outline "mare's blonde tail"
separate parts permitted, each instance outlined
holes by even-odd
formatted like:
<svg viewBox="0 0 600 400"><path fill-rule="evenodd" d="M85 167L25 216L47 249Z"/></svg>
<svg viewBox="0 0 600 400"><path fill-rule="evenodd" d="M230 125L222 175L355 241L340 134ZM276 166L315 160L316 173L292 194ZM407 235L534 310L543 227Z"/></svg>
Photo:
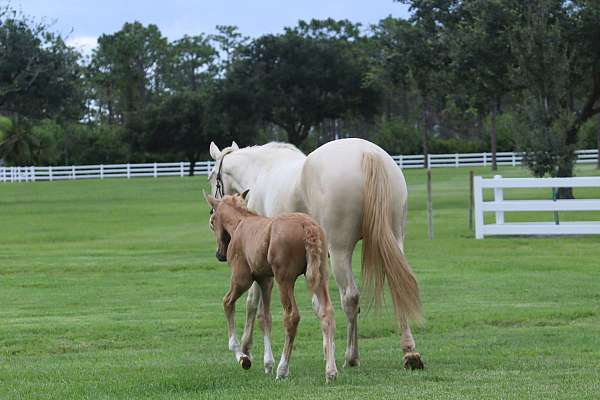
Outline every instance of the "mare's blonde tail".
<svg viewBox="0 0 600 400"><path fill-rule="evenodd" d="M410 318L418 322L422 319L418 285L411 268L404 255L400 249L392 229L393 208L391 203L390 184L390 179L385 170L385 166L380 156L374 153L364 153L362 161L362 167L364 183L363 190L363 218L362 225L363 247L362 270L362 286L366 289L367 301L374 301L376 309L380 308L384 284L387 279L391 294L396 316L399 321L403 318Z"/></svg>

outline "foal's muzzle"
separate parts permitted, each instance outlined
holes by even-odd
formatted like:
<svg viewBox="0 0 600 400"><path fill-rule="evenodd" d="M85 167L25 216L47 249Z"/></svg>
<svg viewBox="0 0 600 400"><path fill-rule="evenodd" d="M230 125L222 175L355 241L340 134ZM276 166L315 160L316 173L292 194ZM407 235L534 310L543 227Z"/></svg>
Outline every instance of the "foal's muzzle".
<svg viewBox="0 0 600 400"><path fill-rule="evenodd" d="M221 254L219 250L217 250L215 254L216 258L220 261L222 262L226 262L227 260L227 259L226 255Z"/></svg>

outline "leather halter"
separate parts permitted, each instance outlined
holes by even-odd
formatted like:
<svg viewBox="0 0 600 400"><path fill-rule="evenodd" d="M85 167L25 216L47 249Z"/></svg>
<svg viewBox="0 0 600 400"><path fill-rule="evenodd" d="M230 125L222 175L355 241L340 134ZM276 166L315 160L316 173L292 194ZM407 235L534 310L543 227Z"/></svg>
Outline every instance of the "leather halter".
<svg viewBox="0 0 600 400"><path fill-rule="evenodd" d="M216 180L215 195L216 198L221 198L225 195L224 190L224 184L222 178L222 169L223 161L226 155L229 154L234 151L233 149L229 148L224 150L223 151L222 156L218 164Z"/></svg>

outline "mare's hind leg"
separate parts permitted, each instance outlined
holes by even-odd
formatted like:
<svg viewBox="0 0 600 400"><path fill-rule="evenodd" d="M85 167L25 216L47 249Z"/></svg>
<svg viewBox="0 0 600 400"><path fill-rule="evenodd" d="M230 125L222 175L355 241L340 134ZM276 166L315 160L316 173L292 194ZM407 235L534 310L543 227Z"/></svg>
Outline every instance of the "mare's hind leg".
<svg viewBox="0 0 600 400"><path fill-rule="evenodd" d="M270 308L273 283L273 278L270 277L260 281L260 286L262 295L261 308L261 314L259 317L264 339L264 359L263 357L265 373L270 374L272 373L274 362L271 343L271 333L272 321Z"/></svg>
<svg viewBox="0 0 600 400"><path fill-rule="evenodd" d="M408 320L403 316L399 321L401 333L401 346L404 354L403 359L403 365L405 369L423 369L424 365L420 353L416 352L416 346L410 327ZM401 223L401 227L396 229L395 236L402 238L397 241L400 249L404 254L404 248L403 243L406 221L406 209L404 206L403 211L403 215Z"/></svg>
<svg viewBox="0 0 600 400"><path fill-rule="evenodd" d="M402 332L401 343L402 349L404 354L403 359L403 364L404 368L409 369L423 369L424 365L418 352L416 352L414 339L413 338L409 324L406 318L402 318L400 322L400 327Z"/></svg>
<svg viewBox="0 0 600 400"><path fill-rule="evenodd" d="M233 352L238 363L245 369L249 369L251 366L251 361L248 355L243 352L236 336L235 329L235 303L242 294L248 290L252 283L252 280L250 274L246 276L234 276L231 281L230 288L223 300L224 310L228 325L229 345L229 350Z"/></svg>
<svg viewBox="0 0 600 400"><path fill-rule="evenodd" d="M332 268L340 293L342 306L347 318L347 343L344 367L351 366L358 366L360 363L359 358L358 343L357 320L359 309L359 292L356 286L355 279L352 270L352 256L353 246L346 248L331 248L330 253Z"/></svg>
<svg viewBox="0 0 600 400"><path fill-rule="evenodd" d="M283 317L285 332L285 339L284 346L279 364L277 370L277 379L282 379L287 377L289 373L289 363L293 347L293 343L296 335L300 318L294 295L294 286L295 282L279 281L278 282L281 300L283 307Z"/></svg>
<svg viewBox="0 0 600 400"><path fill-rule="evenodd" d="M354 281L354 275L352 272L352 247L348 248L334 248L330 249L331 263L336 282L340 291L340 297L342 301L342 305L348 322L345 360L344 367L354 367L360 365L358 354L358 328L359 294Z"/></svg>

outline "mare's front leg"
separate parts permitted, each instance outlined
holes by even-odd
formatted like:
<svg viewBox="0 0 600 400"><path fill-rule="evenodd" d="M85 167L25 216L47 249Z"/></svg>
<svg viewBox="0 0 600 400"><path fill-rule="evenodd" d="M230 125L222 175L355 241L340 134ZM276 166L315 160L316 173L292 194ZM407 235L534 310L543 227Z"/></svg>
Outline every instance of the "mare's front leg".
<svg viewBox="0 0 600 400"><path fill-rule="evenodd" d="M277 370L277 379L281 379L286 378L289 374L289 363L291 356L293 344L297 331L300 318L294 295L294 286L295 282L283 281L278 280L278 284L280 293L281 300L283 307L283 317L285 332L285 339L284 346L279 364Z"/></svg>
<svg viewBox="0 0 600 400"><path fill-rule="evenodd" d="M223 306L228 326L229 346L229 350L235 354L236 361L245 369L249 369L251 366L251 361L249 356L243 352L238 341L235 330L235 303L242 294L248 290L252 283L252 279L249 272L245 272L239 273L232 268L232 276L229 290L223 300Z"/></svg>
<svg viewBox="0 0 600 400"><path fill-rule="evenodd" d="M271 336L272 320L270 308L273 283L273 277L269 277L259 282L262 296L261 307L261 313L259 317L263 334L264 342L264 365L265 373L270 374L272 373L274 362L271 343Z"/></svg>

